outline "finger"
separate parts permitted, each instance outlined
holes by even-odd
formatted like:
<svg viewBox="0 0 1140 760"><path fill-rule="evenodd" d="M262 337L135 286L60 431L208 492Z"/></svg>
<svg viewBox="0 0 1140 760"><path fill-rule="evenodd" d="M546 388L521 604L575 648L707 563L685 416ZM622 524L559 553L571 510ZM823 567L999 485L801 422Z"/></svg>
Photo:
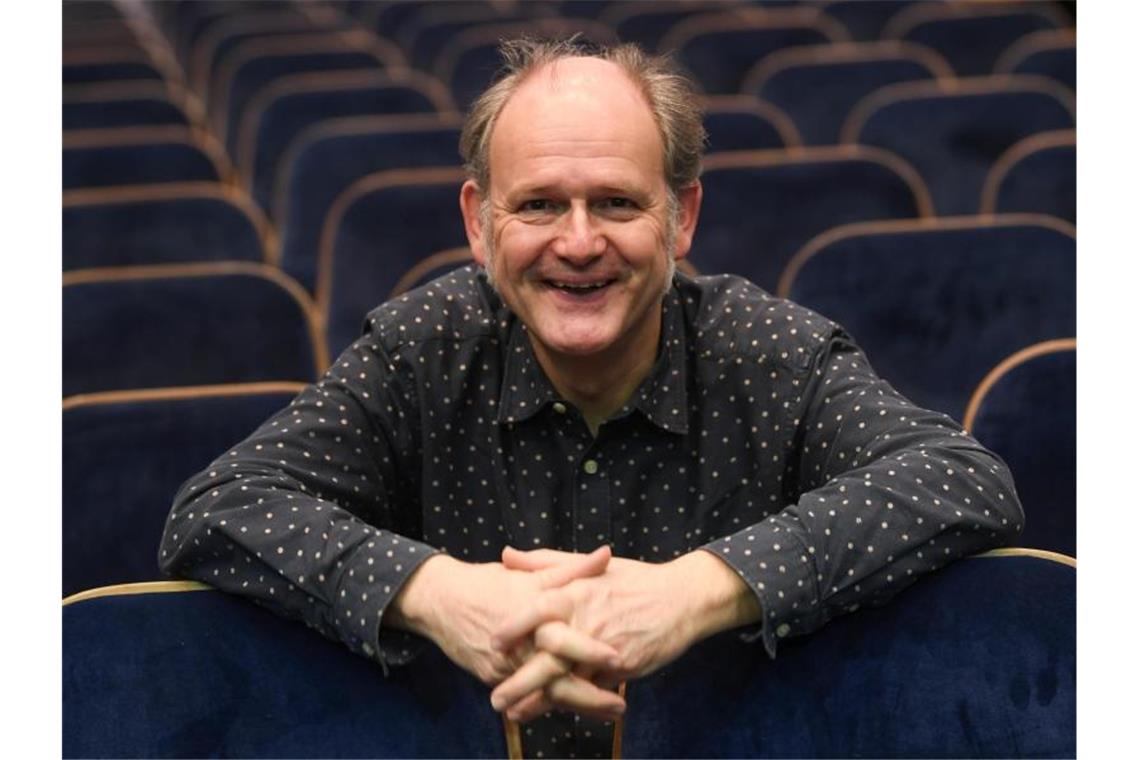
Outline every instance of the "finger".
<svg viewBox="0 0 1140 760"><path fill-rule="evenodd" d="M542 589L548 589L560 587L571 581L576 579L596 576L604 573L612 555L609 547L604 545L591 553L584 555L570 555L574 558L562 563L545 568L536 572Z"/></svg>
<svg viewBox="0 0 1140 760"><path fill-rule="evenodd" d="M503 564L511 569L534 571L552 567L582 556L580 553L568 552L550 549L539 549L524 551L508 546L503 549L501 557Z"/></svg>
<svg viewBox="0 0 1140 760"><path fill-rule="evenodd" d="M551 711L554 707L547 698L544 691L536 691L520 700L506 712L507 717L517 722L524 723Z"/></svg>
<svg viewBox="0 0 1140 760"><path fill-rule="evenodd" d="M569 596L556 589L541 593L534 603L514 617L508 620L495 631L491 639L491 646L498 651L506 651L516 642L529 634L543 624L551 621L568 619L572 611L573 603Z"/></svg>
<svg viewBox="0 0 1140 760"><path fill-rule="evenodd" d="M587 680L573 674L569 674L552 682L546 689L546 697L554 707L605 720L614 719L623 714L626 706L624 699L618 694L601 688ZM528 720L534 717L520 711L518 720ZM510 710L507 717L511 717Z"/></svg>
<svg viewBox="0 0 1140 760"><path fill-rule="evenodd" d="M553 681L569 672L571 665L565 661L547 652L540 651L530 659L512 675L501 683L492 691L491 702L494 709L501 712L533 692L542 690Z"/></svg>
<svg viewBox="0 0 1140 760"><path fill-rule="evenodd" d="M560 620L540 625L535 633L535 647L576 664L574 672L588 680L595 669L616 669L620 664L620 656L616 649L575 629Z"/></svg>

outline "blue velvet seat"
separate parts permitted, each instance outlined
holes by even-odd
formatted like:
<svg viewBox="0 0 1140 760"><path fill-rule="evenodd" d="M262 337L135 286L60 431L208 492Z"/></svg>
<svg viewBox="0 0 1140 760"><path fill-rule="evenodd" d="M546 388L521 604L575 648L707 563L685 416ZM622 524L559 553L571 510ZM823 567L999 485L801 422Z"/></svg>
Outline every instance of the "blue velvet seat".
<svg viewBox="0 0 1140 760"><path fill-rule="evenodd" d="M384 674L379 664L369 662L301 624L284 620L243 600L211 590L172 590L194 588L196 584L180 583L137 587L63 605L62 724L64 757L506 757L502 722L489 704L489 690L474 678L455 667L434 646L409 665Z"/></svg>
<svg viewBox="0 0 1140 760"><path fill-rule="evenodd" d="M461 120L458 115L423 114L414 116L353 117L326 121L311 128L295 141L283 159L275 191L274 214L279 223L282 236L282 252L280 263L283 269L311 291L315 289L319 239L325 219L338 195L355 181L371 173L390 169L439 166L460 166L458 144Z"/></svg>
<svg viewBox="0 0 1140 760"><path fill-rule="evenodd" d="M1054 82L1040 77L998 75L953 82L912 82L885 87L859 101L841 131L841 140L884 148L902 157L918 169L931 191L938 215L976 214L986 174L1004 151L1021 139L1037 132L1073 128L1075 121L1075 104L1072 93Z"/></svg>
<svg viewBox="0 0 1140 760"><path fill-rule="evenodd" d="M732 4L727 2L703 2L699 0L679 0L665 3L627 2L616 3L597 16L599 21L612 27L623 42L633 42L650 52L657 50L661 40L673 26L682 21L698 14L730 9Z"/></svg>
<svg viewBox="0 0 1140 760"><path fill-rule="evenodd" d="M962 560L916 583L886 606L844 615L809 637L781 641L779 657L770 661L759 644L742 642L732 631L701 643L666 668L628 685L622 749L626 757L1062 757L1076 754L1076 569L1068 558L1016 549ZM409 665L391 669L390 676L298 623L281 620L249 603L193 584L160 584L74 600L63 606L63 756L422 757L503 757L506 751L501 722L489 706L488 690L430 646Z"/></svg>
<svg viewBox="0 0 1140 760"><path fill-rule="evenodd" d="M675 51L678 62L692 74L700 87L708 94L739 93L748 70L766 56L780 49L801 45L816 45L847 41L847 32L839 23L808 8L791 8L770 11L754 11L738 10L698 15L679 22L663 37L659 46L661 52Z"/></svg>
<svg viewBox="0 0 1140 760"><path fill-rule="evenodd" d="M580 32L583 40L599 44L613 44L618 42L617 35L608 26L586 18L536 18L527 22L483 25L460 32L441 49L437 57L433 72L449 89L459 110L466 110L490 83L503 64L498 49L502 40L515 38L524 35L543 38L562 38Z"/></svg>
<svg viewBox="0 0 1140 760"><path fill-rule="evenodd" d="M64 189L170 182L218 182L229 178L232 170L218 148L206 135L194 133L185 128L176 126L82 131L65 134L63 142L62 167Z"/></svg>
<svg viewBox="0 0 1140 760"><path fill-rule="evenodd" d="M983 189L981 213L1000 213L1023 212L1048 214L1076 224L1076 132L1071 130L1042 133L1025 138L1007 150L990 171Z"/></svg>
<svg viewBox="0 0 1140 760"><path fill-rule="evenodd" d="M63 130L143 126L189 126L192 122L181 90L160 82L140 80L136 82L120 82L64 87L62 111Z"/></svg>
<svg viewBox="0 0 1140 760"><path fill-rule="evenodd" d="M431 254L418 262L402 274L390 293L390 298L395 298L407 292L427 284L436 279L456 269L473 263L472 255L469 247L464 246Z"/></svg>
<svg viewBox="0 0 1140 760"><path fill-rule="evenodd" d="M706 154L724 151L779 149L803 146L800 134L791 120L782 110L768 102L748 96L713 96L705 98L704 126L707 135Z"/></svg>
<svg viewBox="0 0 1140 760"><path fill-rule="evenodd" d="M995 63L994 73L1038 75L1048 77L1076 92L1076 35L1074 29L1058 29L1038 32L1023 37L1008 48Z"/></svg>
<svg viewBox="0 0 1140 760"><path fill-rule="evenodd" d="M215 83L210 87L210 111L214 115L213 124L231 154L236 151L239 126L243 112L258 91L279 77L303 72L363 69L378 70L400 66L404 62L398 49L361 30L348 32L318 32L280 35L268 38L247 40L234 48L219 67Z"/></svg>
<svg viewBox="0 0 1140 760"><path fill-rule="evenodd" d="M179 60L187 65L191 60L193 51L199 42L219 25L234 17L246 15L255 11L266 12L284 12L298 5L289 0L209 0L205 2L193 0L191 2L171 3L159 3L154 6L155 12L162 17L167 36L174 48Z"/></svg>
<svg viewBox="0 0 1140 760"><path fill-rule="evenodd" d="M770 661L758 643L742 643L732 631L701 643L664 670L628 685L622 753L630 757L1073 757L1076 752L1076 569L1062 557L985 555L957 562L920 581L882 608L863 610L838 618L807 638L782 640L777 658Z"/></svg>
<svg viewBox="0 0 1140 760"><path fill-rule="evenodd" d="M1056 29L1069 25L1070 21L1059 7L1050 3L1017 3L1004 5L996 3L946 3L942 4L917 4L897 14L883 31L884 38L911 41L934 49L948 61L958 75L963 77L980 76L991 73L997 60L1004 50L1021 38L1038 31Z"/></svg>
<svg viewBox="0 0 1140 760"><path fill-rule="evenodd" d="M463 6L441 5L428 3L407 17L394 32L395 40L405 53L410 66L421 71L431 71L440 52L456 35L466 30L483 25L524 22L534 15L531 10L542 8L540 4L524 3L513 6L498 5L490 3L469 3Z"/></svg>
<svg viewBox="0 0 1140 760"><path fill-rule="evenodd" d="M149 264L224 260L274 261L277 247L268 232L266 220L246 194L234 188L212 183L163 183L165 184L74 190L63 193L62 256L64 270Z"/></svg>
<svg viewBox="0 0 1140 760"><path fill-rule="evenodd" d="M930 215L930 199L914 171L882 152L852 146L837 148L809 148L793 152L765 151L714 154L705 160L702 178L705 199L689 259L704 274L732 272L743 276L769 291L774 291L781 271L797 250L815 236L836 225L865 220L905 218Z"/></svg>
<svg viewBox="0 0 1140 760"><path fill-rule="evenodd" d="M72 271L63 276L63 392L65 396L103 391L266 381L312 381L326 366L310 299L297 284L275 269L263 264L229 262L220 264L174 265Z"/></svg>
<svg viewBox="0 0 1140 760"><path fill-rule="evenodd" d="M839 142L841 127L850 110L861 98L886 85L954 76L949 67L936 53L914 44L885 41L797 47L774 52L750 70L741 89L779 107L792 118L808 145L825 145Z"/></svg>
<svg viewBox="0 0 1140 760"><path fill-rule="evenodd" d="M117 392L72 397L64 401L62 435L63 457L62 521L63 525L62 578L64 596L97 586L162 579L154 557L177 487L287 404L304 386L298 383L265 383L153 391Z"/></svg>
<svg viewBox="0 0 1140 760"><path fill-rule="evenodd" d="M1076 273L1075 228L1049 216L1011 215L853 225L830 231L802 249L783 277L779 292L839 323L854 337L880 375L914 403L962 419L971 392L993 366L1018 348L1040 341L1073 336L1076 329L1075 289Z"/></svg>
<svg viewBox="0 0 1140 760"><path fill-rule="evenodd" d="M980 442L1001 456L1013 474L1018 494L1026 514L1025 529L1018 543L1076 556L1077 492L1076 488L1077 404L1076 392L1077 372L1076 339L1050 341L1027 347L1006 358L985 377L973 394L963 424Z"/></svg>
<svg viewBox="0 0 1140 760"><path fill-rule="evenodd" d="M397 170L372 174L357 181L340 195L326 218L319 254L317 305L323 316L330 356L336 356L361 334L364 318L368 311L385 301L403 273L432 253L465 245L467 241L458 207L459 190L467 175L459 168Z"/></svg>
<svg viewBox="0 0 1140 760"><path fill-rule="evenodd" d="M102 82L133 80L148 80L162 82L163 73L149 60L137 59L135 60L112 60L84 63L65 63L62 68L62 82L64 86Z"/></svg>
<svg viewBox="0 0 1140 760"><path fill-rule="evenodd" d="M254 199L267 211L271 210L273 191L279 176L282 157L296 138L306 129L326 119L369 115L427 113L453 110L450 96L439 82L425 75L401 70L393 74L365 70L297 74L281 77L261 90L246 110L242 119L236 156L242 175L251 188Z"/></svg>
<svg viewBox="0 0 1140 760"><path fill-rule="evenodd" d="M906 8L919 2L926 2L930 0L834 0L820 4L820 11L842 23L855 41L872 41L880 39L883 30L892 18Z"/></svg>
<svg viewBox="0 0 1140 760"><path fill-rule="evenodd" d="M108 0L91 0L87 2L76 2L64 3L62 7L62 16L64 30L73 25L86 25L90 23L111 20L119 20L123 18L122 11L117 4Z"/></svg>

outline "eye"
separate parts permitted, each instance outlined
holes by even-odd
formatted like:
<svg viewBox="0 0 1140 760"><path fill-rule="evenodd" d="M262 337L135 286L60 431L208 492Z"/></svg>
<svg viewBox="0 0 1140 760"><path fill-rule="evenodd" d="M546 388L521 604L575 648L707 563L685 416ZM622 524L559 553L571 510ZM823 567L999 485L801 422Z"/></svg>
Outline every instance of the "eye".
<svg viewBox="0 0 1140 760"><path fill-rule="evenodd" d="M610 208L622 210L627 209L636 209L636 204L631 199L622 197L612 197L606 199L603 204Z"/></svg>
<svg viewBox="0 0 1140 760"><path fill-rule="evenodd" d="M604 198L598 206L600 212L608 215L614 218L621 219L632 218L639 209L638 203L628 197L616 196Z"/></svg>
<svg viewBox="0 0 1140 760"><path fill-rule="evenodd" d="M520 212L533 214L538 213L547 213L554 210L554 203L546 199L530 199L521 203L518 209Z"/></svg>

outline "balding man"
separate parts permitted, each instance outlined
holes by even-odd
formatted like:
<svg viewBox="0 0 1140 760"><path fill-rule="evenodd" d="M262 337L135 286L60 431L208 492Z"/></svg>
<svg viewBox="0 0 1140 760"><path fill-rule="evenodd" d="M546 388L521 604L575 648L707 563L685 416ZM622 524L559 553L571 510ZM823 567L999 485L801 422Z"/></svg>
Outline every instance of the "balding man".
<svg viewBox="0 0 1140 760"><path fill-rule="evenodd" d="M408 661L426 638L491 687L494 708L528 725L523 745L532 756L599 756L608 754L612 719L625 709L613 685L655 671L706 636L736 627L775 656L779 639L811 632L839 613L886 600L919 577L956 558L1006 543L1020 531L1022 513L1005 466L945 416L914 407L878 377L840 326L732 276L684 277L674 267L690 250L702 200L699 165L704 135L694 90L664 62L629 46L590 51L577 43L506 43L506 71L473 106L461 140L469 174L459 200L476 263L373 310L364 335L286 409L180 489L159 551L164 569L251 597L310 624L387 667Z"/></svg>

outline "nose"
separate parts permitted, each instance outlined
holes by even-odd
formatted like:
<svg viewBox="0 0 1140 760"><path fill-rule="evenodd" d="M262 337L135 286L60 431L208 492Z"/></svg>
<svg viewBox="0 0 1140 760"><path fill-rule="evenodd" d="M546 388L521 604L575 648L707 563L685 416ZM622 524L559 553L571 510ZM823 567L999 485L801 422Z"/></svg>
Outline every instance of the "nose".
<svg viewBox="0 0 1140 760"><path fill-rule="evenodd" d="M603 254L606 246L606 241L597 224L590 214L588 206L584 203L574 202L560 221L560 228L552 246L555 254L578 266L586 265Z"/></svg>

